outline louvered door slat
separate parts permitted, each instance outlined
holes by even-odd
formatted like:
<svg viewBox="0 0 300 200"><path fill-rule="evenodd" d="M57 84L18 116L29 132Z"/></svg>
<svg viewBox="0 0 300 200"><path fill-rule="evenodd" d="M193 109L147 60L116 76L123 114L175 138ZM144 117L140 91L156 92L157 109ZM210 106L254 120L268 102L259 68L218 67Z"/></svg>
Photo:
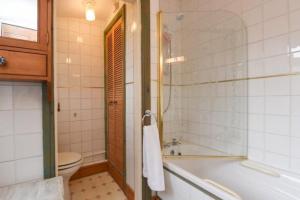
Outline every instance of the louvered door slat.
<svg viewBox="0 0 300 200"><path fill-rule="evenodd" d="M114 107L112 103L113 101L114 103L114 88L113 73L113 32L111 32L107 34L106 41L106 70L106 77L107 75L106 85L107 89L106 90L106 103L108 118L107 123L108 129L108 133L107 137L109 142L108 141L107 147L108 153L107 153L109 161L110 160L115 160L114 155L115 155L114 150L114 145L109 141L114 141L115 139L115 116Z"/></svg>
<svg viewBox="0 0 300 200"><path fill-rule="evenodd" d="M124 143L125 135L124 137L125 111L125 100L124 98L125 94L124 65L124 54L125 50L124 41L124 22L120 18L106 35L106 44L107 48L106 52L106 87L107 115L108 123L107 121L108 131L108 159L109 165L111 169L111 173L115 179L120 179L116 182L122 183L125 173L125 147Z"/></svg>
<svg viewBox="0 0 300 200"><path fill-rule="evenodd" d="M116 140L115 140L118 151L118 153L116 156L116 167L119 172L123 174L124 164L124 55L123 32L122 25L123 25L121 20L116 23L114 31L114 75L115 103L116 101L115 110L115 128Z"/></svg>

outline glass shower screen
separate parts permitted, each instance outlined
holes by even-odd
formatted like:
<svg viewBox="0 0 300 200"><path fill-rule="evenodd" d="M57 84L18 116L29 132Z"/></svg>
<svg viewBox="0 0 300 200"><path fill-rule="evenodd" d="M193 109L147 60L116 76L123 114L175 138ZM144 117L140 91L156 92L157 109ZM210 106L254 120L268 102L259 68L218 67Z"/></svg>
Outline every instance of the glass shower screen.
<svg viewBox="0 0 300 200"><path fill-rule="evenodd" d="M159 18L160 23L159 28L160 58L159 71L160 75L159 82L160 87L159 104L162 128L161 129L163 141L164 154L170 156L247 156L247 142L248 106L247 97L248 93L247 74L247 32L242 20L234 14L226 11L210 12L160 13Z"/></svg>

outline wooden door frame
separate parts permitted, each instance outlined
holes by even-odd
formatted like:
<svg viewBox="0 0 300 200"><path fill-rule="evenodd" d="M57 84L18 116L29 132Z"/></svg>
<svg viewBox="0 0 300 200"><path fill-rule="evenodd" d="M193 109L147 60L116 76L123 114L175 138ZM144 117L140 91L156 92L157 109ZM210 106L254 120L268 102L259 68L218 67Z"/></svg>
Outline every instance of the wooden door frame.
<svg viewBox="0 0 300 200"><path fill-rule="evenodd" d="M107 52L106 37L109 32L114 25L118 20L122 19L123 23L123 28L122 26L123 32L124 51L123 54L123 69L124 91L124 110L123 114L124 114L123 130L123 134L124 138L123 139L124 167L123 172L124 176L123 179L124 181L122 186L120 186L124 191L126 184L126 7L125 3L119 11L118 11L110 22L105 29L104 34L103 43L104 41L104 80L105 86L104 86L105 108L105 154L106 160L108 157L108 119L107 98L107 94L106 96L107 88L107 83L106 85L107 77L106 71L107 61L107 55L106 57Z"/></svg>
<svg viewBox="0 0 300 200"><path fill-rule="evenodd" d="M150 0L141 0L141 55L141 61L142 83L142 109L141 111L143 116L146 110L151 110L151 50L151 44L150 37L151 39L150 32L151 34L150 25L150 15L151 17L150 8ZM142 200L150 200L152 197L152 192L147 183L147 181L142 175ZM145 123L149 123L149 121L145 121ZM143 129L142 132L143 134Z"/></svg>
<svg viewBox="0 0 300 200"><path fill-rule="evenodd" d="M42 82L42 104L43 138L43 162L44 178L51 178L56 176L56 162L55 133L55 122L54 115L55 111L54 106L55 102L54 97L54 74L53 57L54 53L53 42L54 42L53 37L53 21L54 13L53 15L54 9L54 0L48 0L47 14L48 38L49 43L47 49L48 56L47 61L47 81Z"/></svg>
<svg viewBox="0 0 300 200"><path fill-rule="evenodd" d="M51 86L47 83L43 83L42 86L42 98L43 104L42 108L43 118L43 154L44 174L44 178L50 178L55 177L56 173L55 149L55 143L54 124L54 99L52 95L51 100L49 100L49 90L52 90L53 86L52 82Z"/></svg>

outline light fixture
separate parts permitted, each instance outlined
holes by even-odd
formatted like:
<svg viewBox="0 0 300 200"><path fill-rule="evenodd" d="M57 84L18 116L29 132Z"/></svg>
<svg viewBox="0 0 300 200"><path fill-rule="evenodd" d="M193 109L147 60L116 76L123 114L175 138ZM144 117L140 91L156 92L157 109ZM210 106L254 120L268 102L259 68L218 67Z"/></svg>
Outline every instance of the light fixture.
<svg viewBox="0 0 300 200"><path fill-rule="evenodd" d="M137 27L136 21L135 23L134 21L131 25L131 33L134 33L136 31Z"/></svg>
<svg viewBox="0 0 300 200"><path fill-rule="evenodd" d="M95 2L93 1L87 1L86 6L85 14L86 16L86 20L89 21L95 21L96 17L95 15L95 11L94 6L95 8Z"/></svg>
<svg viewBox="0 0 300 200"><path fill-rule="evenodd" d="M178 57L174 57L166 59L165 63L170 64L172 63L183 62L185 61L185 57L184 56L180 56Z"/></svg>

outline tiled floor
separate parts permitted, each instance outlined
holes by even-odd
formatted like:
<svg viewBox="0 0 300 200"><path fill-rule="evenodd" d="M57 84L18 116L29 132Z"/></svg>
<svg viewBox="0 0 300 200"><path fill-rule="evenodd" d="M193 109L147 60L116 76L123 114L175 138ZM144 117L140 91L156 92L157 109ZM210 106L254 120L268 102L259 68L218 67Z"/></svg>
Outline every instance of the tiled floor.
<svg viewBox="0 0 300 200"><path fill-rule="evenodd" d="M110 175L106 172L105 172L103 173L102 173L91 176L76 180L70 182L70 189L72 197L72 200L100 200L98 199L107 200L127 200L127 199L122 191L117 184Z"/></svg>

